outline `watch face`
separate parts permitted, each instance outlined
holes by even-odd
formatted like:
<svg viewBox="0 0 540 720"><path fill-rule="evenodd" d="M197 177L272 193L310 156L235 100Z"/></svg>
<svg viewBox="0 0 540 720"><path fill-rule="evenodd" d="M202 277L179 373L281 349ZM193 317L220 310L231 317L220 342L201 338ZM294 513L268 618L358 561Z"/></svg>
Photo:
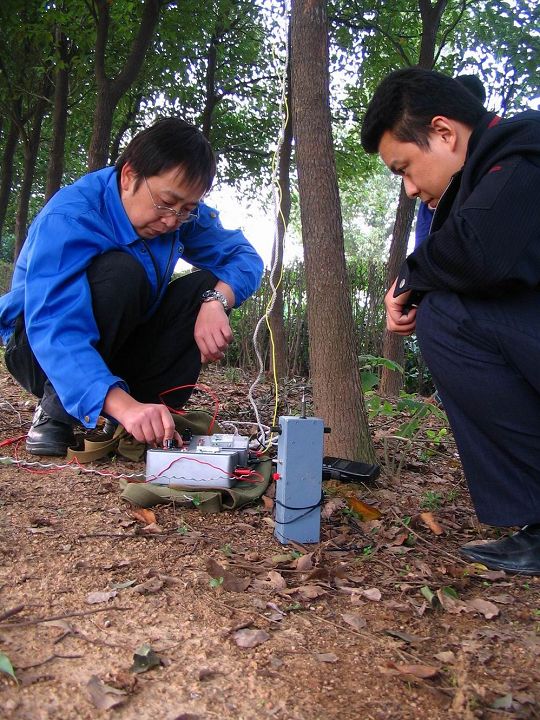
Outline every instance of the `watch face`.
<svg viewBox="0 0 540 720"><path fill-rule="evenodd" d="M225 310L228 310L228 302L225 296L220 292L216 290L208 290L202 293L202 300L205 301L212 300L216 300L220 302L223 306Z"/></svg>

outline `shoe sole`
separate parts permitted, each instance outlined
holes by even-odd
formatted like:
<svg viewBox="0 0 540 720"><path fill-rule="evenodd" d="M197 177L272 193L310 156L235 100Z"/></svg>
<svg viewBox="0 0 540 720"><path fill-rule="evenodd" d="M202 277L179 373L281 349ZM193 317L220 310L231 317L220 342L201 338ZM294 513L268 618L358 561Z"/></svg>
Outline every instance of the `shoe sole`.
<svg viewBox="0 0 540 720"><path fill-rule="evenodd" d="M38 444L33 445L26 442L26 448L27 452L34 455L49 456L61 457L65 457L67 453L67 446L42 445Z"/></svg>
<svg viewBox="0 0 540 720"><path fill-rule="evenodd" d="M511 569L500 565L495 562L486 561L485 559L476 558L460 551L459 553L462 559L463 559L469 563L474 563L479 564L489 569L499 571L503 571L508 574L515 575L540 576L540 569L530 569L526 568L522 569Z"/></svg>

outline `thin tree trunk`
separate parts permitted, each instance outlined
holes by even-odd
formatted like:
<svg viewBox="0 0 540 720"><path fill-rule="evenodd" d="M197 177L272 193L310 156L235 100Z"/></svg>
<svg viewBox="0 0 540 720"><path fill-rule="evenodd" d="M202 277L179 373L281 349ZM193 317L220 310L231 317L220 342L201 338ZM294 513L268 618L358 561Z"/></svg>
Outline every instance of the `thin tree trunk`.
<svg viewBox="0 0 540 720"><path fill-rule="evenodd" d="M19 128L16 123L12 121L8 130L2 156L0 186L0 242L3 234L5 220L11 192L13 179L14 159L15 153L19 139Z"/></svg>
<svg viewBox="0 0 540 720"><path fill-rule="evenodd" d="M47 172L45 195L45 201L49 200L57 191L60 187L64 168L64 158L68 111L69 77L69 55L66 36L62 33L58 33L57 42L60 61L57 65L55 76L55 85L52 130L52 140Z"/></svg>
<svg viewBox="0 0 540 720"><path fill-rule="evenodd" d="M387 286L390 286L396 277L406 257L407 244L414 216L416 201L407 197L403 183L401 187L397 213L393 231L388 263L387 268ZM403 367L405 355L403 337L385 329L383 339L383 357L389 359ZM398 396L403 384L403 377L402 373L383 367L381 375L380 391L383 396L394 397Z"/></svg>
<svg viewBox="0 0 540 720"><path fill-rule="evenodd" d="M211 131L213 117L213 113L218 100L215 89L217 62L217 57L216 36L213 35L208 49L205 82L205 103L202 115L202 133L209 140Z"/></svg>
<svg viewBox="0 0 540 720"><path fill-rule="evenodd" d="M292 68L293 124L296 145L302 228L306 274L308 321L310 341L310 365L315 411L333 429L327 440L327 454L354 459L373 460L373 449L361 389L350 296L348 290L339 195L332 138L329 101L328 40L326 5L325 0L292 0Z"/></svg>
<svg viewBox="0 0 540 720"><path fill-rule="evenodd" d="M275 363L275 373L277 377L282 379L286 377L288 364L288 352L284 322L284 308L283 285L279 280L282 274L283 266L283 259L284 239L290 215L291 203L290 176L290 166L292 151L292 123L291 108L292 100L290 76L290 52L287 62L285 96L286 104L286 116L282 139L279 148L278 175L277 181L278 189L278 211L276 221L276 242L273 250L271 278L272 284L276 287L274 304L269 315L269 323L274 343L273 359Z"/></svg>
<svg viewBox="0 0 540 720"><path fill-rule="evenodd" d="M132 127L139 112L141 102L143 97L142 93L137 93L131 103L128 111L121 126L116 133L111 143L109 158L111 163L115 163L120 153L120 144L125 133Z"/></svg>
<svg viewBox="0 0 540 720"><path fill-rule="evenodd" d="M98 88L91 140L88 155L88 167L90 171L100 169L106 165L114 113L119 101L135 81L142 67L159 18L161 4L160 0L145 0L140 26L132 44L129 55L121 71L114 80L107 77L105 69L105 59L110 20L109 13L109 0L95 0L97 8L97 29L95 53L95 75Z"/></svg>
<svg viewBox="0 0 540 720"><path fill-rule="evenodd" d="M22 180L19 192L19 200L16 213L14 257L16 261L26 237L28 221L29 204L41 135L43 120L49 105L49 99L52 93L52 86L47 74L44 79L42 92L37 100L30 119L30 129L23 139L24 155L24 163Z"/></svg>
<svg viewBox="0 0 540 720"><path fill-rule="evenodd" d="M402 185L396 217L388 265L388 287L392 284L406 255L407 246L414 214L415 201L407 198ZM422 32L418 66L431 69L434 63L436 39L441 19L447 4L448 0L437 0L433 6L430 0L418 0L419 9L422 20ZM403 366L404 360L404 337L385 331L383 341L383 356ZM384 366L381 373L380 389L382 394L389 396L398 396L403 384L403 375Z"/></svg>

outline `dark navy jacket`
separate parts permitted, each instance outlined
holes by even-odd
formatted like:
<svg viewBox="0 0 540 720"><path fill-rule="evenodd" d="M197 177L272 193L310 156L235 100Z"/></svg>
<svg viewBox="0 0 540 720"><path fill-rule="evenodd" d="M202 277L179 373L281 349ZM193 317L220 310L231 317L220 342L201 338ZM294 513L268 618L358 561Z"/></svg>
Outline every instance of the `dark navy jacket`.
<svg viewBox="0 0 540 720"><path fill-rule="evenodd" d="M487 296L501 295L523 287L540 287L540 112L531 110L503 120L490 112L485 115L470 137L466 161L461 171L454 176L439 203L432 222L430 236L406 259L397 279L395 297L407 291L451 290L464 295Z"/></svg>

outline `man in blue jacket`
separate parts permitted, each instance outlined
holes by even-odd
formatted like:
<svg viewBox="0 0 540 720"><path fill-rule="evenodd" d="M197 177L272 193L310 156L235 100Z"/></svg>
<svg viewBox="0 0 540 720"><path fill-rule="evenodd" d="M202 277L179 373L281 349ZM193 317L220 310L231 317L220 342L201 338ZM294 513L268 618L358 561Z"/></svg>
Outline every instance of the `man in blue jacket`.
<svg viewBox="0 0 540 720"><path fill-rule="evenodd" d="M64 455L73 438L73 425L94 428L100 415L122 424L137 440L159 446L174 436L174 421L159 395L172 388L184 386L167 396L168 404L180 407L189 397L203 362L219 361L233 338L227 313L258 289L263 269L262 260L240 231L224 230L215 211L201 201L212 185L216 162L208 142L196 128L178 118L164 118L135 136L114 166L89 174L57 192L35 218L15 267L11 291L0 299L0 331L6 345L5 360L9 371L22 386L40 399L27 440L27 451L40 455ZM182 257L200 270L170 282L177 260Z"/></svg>
<svg viewBox="0 0 540 720"><path fill-rule="evenodd" d="M385 299L388 329L404 336L416 331L421 350L430 369L449 418L478 517L485 524L522 529L491 543L466 545L460 551L465 558L511 572L540 575L540 298L540 112L527 111L505 120L490 112L453 78L415 67L390 73L379 86L367 109L362 131L362 145L367 152L378 153L389 169L403 179L407 194L436 208L428 238L409 255Z"/></svg>

